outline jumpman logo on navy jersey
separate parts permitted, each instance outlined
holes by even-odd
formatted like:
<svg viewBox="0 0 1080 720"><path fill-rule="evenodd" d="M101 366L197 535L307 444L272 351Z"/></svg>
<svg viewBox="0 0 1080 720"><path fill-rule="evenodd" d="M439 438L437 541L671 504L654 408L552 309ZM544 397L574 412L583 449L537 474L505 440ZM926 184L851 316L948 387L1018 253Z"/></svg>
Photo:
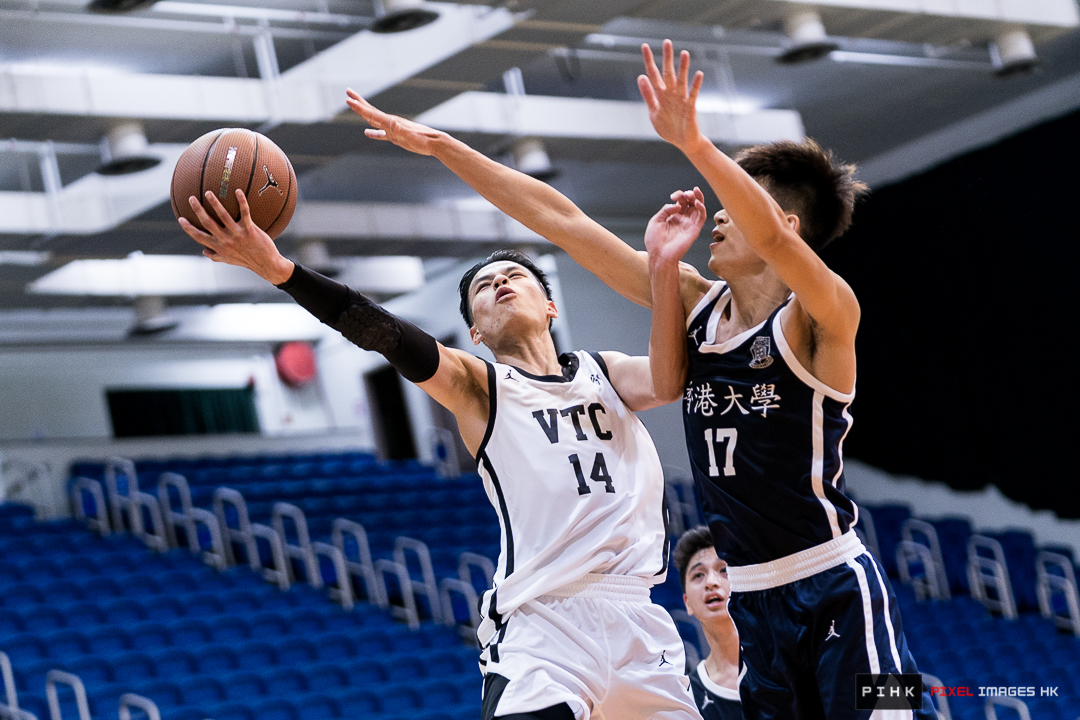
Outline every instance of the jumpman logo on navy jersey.
<svg viewBox="0 0 1080 720"><path fill-rule="evenodd" d="M673 664L669 661L667 661L665 656L666 654L666 650L662 651L662 655L658 667L661 667L666 664L671 665Z"/></svg>
<svg viewBox="0 0 1080 720"><path fill-rule="evenodd" d="M825 641L832 639L833 637L838 638L842 637L835 631L835 620L833 620L830 626L828 635L826 636Z"/></svg>
<svg viewBox="0 0 1080 720"><path fill-rule="evenodd" d="M699 326L700 327L695 327L693 331L689 332L687 336L688 338L693 340L695 344L700 346L700 342L697 338L697 333L703 328Z"/></svg>
<svg viewBox="0 0 1080 720"><path fill-rule="evenodd" d="M714 702L710 696L706 694L705 699L700 708L703 712L709 704L714 704Z"/></svg>

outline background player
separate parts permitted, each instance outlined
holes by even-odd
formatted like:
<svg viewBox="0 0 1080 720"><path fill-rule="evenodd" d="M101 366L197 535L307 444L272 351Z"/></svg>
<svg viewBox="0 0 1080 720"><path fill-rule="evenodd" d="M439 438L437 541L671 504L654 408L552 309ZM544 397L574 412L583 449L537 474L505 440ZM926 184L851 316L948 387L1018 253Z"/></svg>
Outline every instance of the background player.
<svg viewBox="0 0 1080 720"><path fill-rule="evenodd" d="M485 674L483 716L531 720L565 720L590 717L695 719L699 717L683 673L684 657L682 642L667 611L649 601L650 586L664 580L668 546L662 505L664 485L659 458L643 425L632 412L671 401L653 394L648 360L611 352L556 354L549 327L557 313L545 276L527 257L512 251L499 251L470 269L461 280L461 309L475 344L484 343L496 357L495 365L460 350L447 348L411 324L392 315L354 291L282 257L271 239L253 224L244 194L237 190L242 216L236 223L210 191L205 195L213 220L195 196L189 200L207 234L181 219L181 226L215 260L248 268L292 295L296 301L360 347L382 353L393 366L455 414L464 443L475 456L490 499L499 516L503 543L493 588L483 597L484 620L479 630ZM668 233L697 235L705 220L703 205L668 206L656 216L654 234L660 243Z"/></svg>
<svg viewBox="0 0 1080 720"><path fill-rule="evenodd" d="M710 652L689 674L695 699L704 720L741 720L743 716L739 692L740 671L738 634L728 611L730 588L726 563L717 556L710 531L707 527L699 526L684 533L677 542L673 554L673 563L678 571L687 613L700 621Z"/></svg>

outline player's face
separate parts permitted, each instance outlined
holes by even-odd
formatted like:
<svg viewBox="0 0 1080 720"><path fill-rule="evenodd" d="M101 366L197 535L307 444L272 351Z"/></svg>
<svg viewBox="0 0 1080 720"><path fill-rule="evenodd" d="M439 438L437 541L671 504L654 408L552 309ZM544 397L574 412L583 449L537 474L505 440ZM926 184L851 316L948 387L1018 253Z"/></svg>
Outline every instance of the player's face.
<svg viewBox="0 0 1080 720"><path fill-rule="evenodd" d="M684 601L688 613L706 625L711 621L728 619L728 601L730 594L730 583L728 578L726 562L718 557L714 548L710 547L698 551L691 559L686 573Z"/></svg>
<svg viewBox="0 0 1080 720"><path fill-rule="evenodd" d="M469 292L475 342L481 342L484 338L495 340L508 333L547 332L549 320L558 315L553 302L548 299L546 293L537 278L526 268L511 261L499 261L483 267L473 279Z"/></svg>
<svg viewBox="0 0 1080 720"><path fill-rule="evenodd" d="M714 215L715 226L712 232L712 242L710 246L709 269L718 276L727 279L741 275L758 273L766 264L752 249L746 241L740 230L730 218L725 210L721 210Z"/></svg>

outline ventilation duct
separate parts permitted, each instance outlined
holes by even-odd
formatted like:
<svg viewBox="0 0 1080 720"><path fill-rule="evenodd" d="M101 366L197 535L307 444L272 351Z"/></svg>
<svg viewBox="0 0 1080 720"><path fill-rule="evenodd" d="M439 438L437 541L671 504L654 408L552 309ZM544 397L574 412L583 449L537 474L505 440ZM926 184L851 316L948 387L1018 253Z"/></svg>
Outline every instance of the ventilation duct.
<svg viewBox="0 0 1080 720"><path fill-rule="evenodd" d="M141 124L137 122L122 123L112 128L101 141L100 148L102 163L97 169L97 174L109 176L122 175L143 171L158 165L162 160L148 152L149 145Z"/></svg>
<svg viewBox="0 0 1080 720"><path fill-rule="evenodd" d="M376 3L376 20L369 28L372 32L384 34L399 33L415 29L427 25L435 20L440 16L437 12L427 7L423 0L382 0Z"/></svg>
<svg viewBox="0 0 1080 720"><path fill-rule="evenodd" d="M818 12L812 10L796 11L784 19L784 31L788 38L788 42L777 60L785 64L793 64L817 60L838 49L839 45L828 37L822 20Z"/></svg>

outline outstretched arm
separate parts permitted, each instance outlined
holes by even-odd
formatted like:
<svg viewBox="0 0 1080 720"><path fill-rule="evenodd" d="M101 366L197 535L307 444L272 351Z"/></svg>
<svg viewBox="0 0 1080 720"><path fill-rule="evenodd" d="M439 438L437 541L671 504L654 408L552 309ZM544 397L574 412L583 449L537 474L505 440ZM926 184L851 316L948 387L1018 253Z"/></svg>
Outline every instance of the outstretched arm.
<svg viewBox="0 0 1080 720"><path fill-rule="evenodd" d="M630 409L635 411L649 409L681 399L685 384L688 363L686 352L685 317L680 290L680 260L699 235L707 215L701 191L696 188L691 192L680 192L673 195L673 203L664 206L651 220L645 234L652 286L653 307L649 357L633 357L611 352L602 353L608 368L612 384Z"/></svg>
<svg viewBox="0 0 1080 720"><path fill-rule="evenodd" d="M467 448L476 451L486 430L488 411L488 391L485 365L479 358L444 346L411 323L395 316L350 288L283 258L268 235L253 223L244 192L236 190L241 213L239 221L233 220L213 192L207 192L205 201L214 218L193 195L189 201L206 233L184 219L179 221L185 232L204 247L203 254L215 261L245 267L287 292L302 306L323 322L363 349L379 352L407 379L413 382L455 414Z"/></svg>
<svg viewBox="0 0 1080 720"><path fill-rule="evenodd" d="M350 89L347 101L350 108L372 126L365 134L373 139L389 141L411 152L433 156L503 212L567 252L574 260L622 296L642 306L649 307L651 303L647 259L605 228L584 214L573 202L549 185L492 160L444 132L381 111ZM697 292L690 305L707 289L704 279L688 277L684 281L690 293Z"/></svg>
<svg viewBox="0 0 1080 720"><path fill-rule="evenodd" d="M651 49L646 45L642 46L647 75L638 76L639 88L648 107L651 121L660 136L680 149L704 176L735 224L756 253L772 267L783 282L794 291L799 303L816 327L836 338L853 339L859 316L857 301L849 286L830 270L798 234L797 216L786 214L768 192L733 160L719 150L699 129L695 105L703 76L700 70L689 80L689 53L683 50L676 73L672 43L665 39L663 49L662 72L657 68Z"/></svg>

